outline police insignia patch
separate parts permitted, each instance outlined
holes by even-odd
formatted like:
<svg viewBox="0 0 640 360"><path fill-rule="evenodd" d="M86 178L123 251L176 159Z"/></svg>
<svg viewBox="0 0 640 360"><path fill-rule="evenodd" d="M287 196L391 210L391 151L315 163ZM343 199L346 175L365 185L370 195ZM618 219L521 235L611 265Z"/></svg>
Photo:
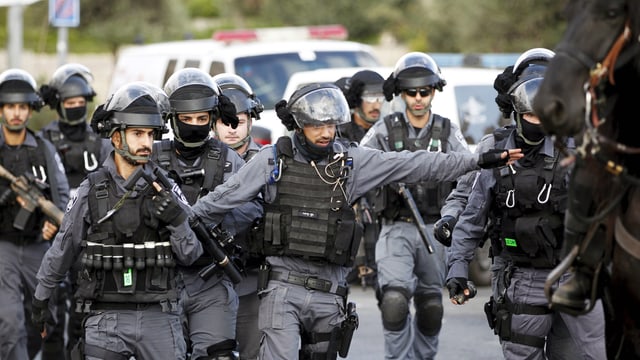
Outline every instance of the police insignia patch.
<svg viewBox="0 0 640 360"><path fill-rule="evenodd" d="M174 183L172 187L172 191L177 199L178 199L183 203L188 206L190 205L178 185Z"/></svg>
<svg viewBox="0 0 640 360"><path fill-rule="evenodd" d="M77 201L78 200L78 196L77 191L74 191L66 206L65 213L68 213L73 207Z"/></svg>

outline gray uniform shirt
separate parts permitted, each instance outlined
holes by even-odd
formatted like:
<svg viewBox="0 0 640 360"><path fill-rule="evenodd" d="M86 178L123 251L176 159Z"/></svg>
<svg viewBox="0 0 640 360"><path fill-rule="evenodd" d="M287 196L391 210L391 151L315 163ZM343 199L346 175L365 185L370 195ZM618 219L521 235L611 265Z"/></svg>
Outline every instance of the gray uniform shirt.
<svg viewBox="0 0 640 360"><path fill-rule="evenodd" d="M78 259L82 249L81 244L83 239L85 239L91 223L88 200L90 184L87 178L80 185L76 194L68 203L61 228L55 238L51 247L45 255L37 275L38 283L34 297L40 300L49 299L59 282L63 280L67 272ZM178 226L166 226L170 233L171 246L177 262L188 265L194 262L203 252L201 245L186 220ZM117 190L116 196L122 196L127 191L123 186L125 181L117 172L114 160L114 153L104 162L103 167L108 170L111 179L115 181ZM176 198L185 199L177 186L173 186L172 190ZM178 201L186 212L191 215L190 208L183 199L184 202ZM143 187L146 183L142 177L137 183L136 187ZM156 167L154 163L148 163L146 167Z"/></svg>
<svg viewBox="0 0 640 360"><path fill-rule="evenodd" d="M469 197L467 206L461 214L452 234L452 243L449 254L449 271L446 280L456 277L468 278L468 265L474 256L474 252L483 237L489 213L492 209L493 196L491 190L496 184L494 170L490 169L482 169L479 173L476 179ZM554 157L554 145L553 141L550 137L546 137L540 152L550 157ZM516 148L515 143L515 130L507 140L505 148L510 149Z"/></svg>

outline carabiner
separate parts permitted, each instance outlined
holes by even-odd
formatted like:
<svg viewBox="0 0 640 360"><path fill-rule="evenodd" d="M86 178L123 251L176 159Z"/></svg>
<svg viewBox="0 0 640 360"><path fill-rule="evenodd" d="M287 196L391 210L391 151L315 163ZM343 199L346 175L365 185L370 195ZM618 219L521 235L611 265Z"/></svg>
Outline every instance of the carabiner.
<svg viewBox="0 0 640 360"><path fill-rule="evenodd" d="M47 179L47 175L45 170L43 166L41 164L39 167L40 173L40 177L38 174L38 167L37 169L35 165L32 165L32 170L34 177L39 179L44 183L46 183Z"/></svg>
<svg viewBox="0 0 640 360"><path fill-rule="evenodd" d="M85 150L83 154L84 156L84 161L85 171L86 169L89 173L90 172L94 170L98 167L98 162L94 154L92 153L89 154L88 151ZM88 161L91 160L91 163ZM90 160L89 158L90 155Z"/></svg>
<svg viewBox="0 0 640 360"><path fill-rule="evenodd" d="M507 198L505 202L505 205L509 208L513 208L515 205L515 190L513 189L507 191Z"/></svg>
<svg viewBox="0 0 640 360"><path fill-rule="evenodd" d="M549 199L550 193L552 186L552 184L548 184L545 183L539 194L537 199L540 204L545 204ZM541 196L544 196L544 199L542 200L541 201ZM548 185L548 189L547 186ZM545 193L546 192L546 196Z"/></svg>

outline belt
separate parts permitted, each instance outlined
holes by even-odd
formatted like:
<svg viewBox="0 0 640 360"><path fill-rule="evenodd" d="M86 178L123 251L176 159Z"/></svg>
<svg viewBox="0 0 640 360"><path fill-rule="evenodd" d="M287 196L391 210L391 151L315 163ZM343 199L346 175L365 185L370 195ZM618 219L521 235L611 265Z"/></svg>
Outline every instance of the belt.
<svg viewBox="0 0 640 360"><path fill-rule="evenodd" d="M315 290L335 294L346 298L348 292L348 288L343 286L338 285L334 291L332 291L333 282L329 280L320 279L314 276L310 276L303 274L298 274L291 272L286 273L272 270L269 274L269 280L280 281L296 285L302 286L310 290Z"/></svg>
<svg viewBox="0 0 640 360"><path fill-rule="evenodd" d="M160 301L162 302L147 303L107 302L96 302L91 305L90 310L109 310L113 311L124 310L143 311L148 310L159 310L163 312L177 312L177 301Z"/></svg>

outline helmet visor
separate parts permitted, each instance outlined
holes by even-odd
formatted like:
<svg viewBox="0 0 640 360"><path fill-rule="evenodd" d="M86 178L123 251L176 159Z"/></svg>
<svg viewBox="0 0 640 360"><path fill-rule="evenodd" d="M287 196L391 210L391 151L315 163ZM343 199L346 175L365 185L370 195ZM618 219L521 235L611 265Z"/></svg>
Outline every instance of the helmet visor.
<svg viewBox="0 0 640 360"><path fill-rule="evenodd" d="M290 105L290 111L299 127L302 128L308 125L320 126L323 125L338 125L350 122L350 112L348 104L344 95L340 89L336 87L329 87L327 88L320 88L309 92L297 99Z"/></svg>
<svg viewBox="0 0 640 360"><path fill-rule="evenodd" d="M515 111L520 114L527 113L533 113L533 106L532 106L534 98L543 79L544 78L538 77L540 78L534 78L526 81L517 86L511 93L511 97L513 106Z"/></svg>

